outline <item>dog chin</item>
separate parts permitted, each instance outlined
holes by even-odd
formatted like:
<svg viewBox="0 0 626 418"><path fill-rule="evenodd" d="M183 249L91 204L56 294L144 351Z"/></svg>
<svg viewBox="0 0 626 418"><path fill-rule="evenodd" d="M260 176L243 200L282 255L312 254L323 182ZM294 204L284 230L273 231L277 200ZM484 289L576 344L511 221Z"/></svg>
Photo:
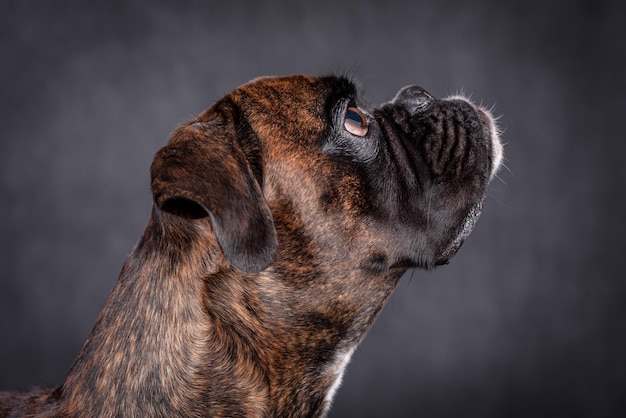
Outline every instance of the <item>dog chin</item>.
<svg viewBox="0 0 626 418"><path fill-rule="evenodd" d="M454 240L449 244L441 254L439 258L435 260L435 265L442 265L447 264L452 257L456 254L466 239L470 234L474 228L480 216L482 209L482 201L473 206L466 217Z"/></svg>

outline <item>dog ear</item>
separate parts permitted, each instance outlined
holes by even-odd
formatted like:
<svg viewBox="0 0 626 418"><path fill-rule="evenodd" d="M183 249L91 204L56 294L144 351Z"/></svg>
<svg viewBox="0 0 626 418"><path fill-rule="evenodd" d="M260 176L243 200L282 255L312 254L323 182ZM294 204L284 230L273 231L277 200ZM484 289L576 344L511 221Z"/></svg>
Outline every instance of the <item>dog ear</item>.
<svg viewBox="0 0 626 418"><path fill-rule="evenodd" d="M276 233L271 213L260 186L252 171L238 140L235 128L231 122L210 121L191 123L178 129L172 136L168 144L158 151L151 167L152 189L155 204L160 210L189 219L196 219L208 216L219 244L225 257L232 265L245 272L251 273L261 271L273 261L277 247Z"/></svg>

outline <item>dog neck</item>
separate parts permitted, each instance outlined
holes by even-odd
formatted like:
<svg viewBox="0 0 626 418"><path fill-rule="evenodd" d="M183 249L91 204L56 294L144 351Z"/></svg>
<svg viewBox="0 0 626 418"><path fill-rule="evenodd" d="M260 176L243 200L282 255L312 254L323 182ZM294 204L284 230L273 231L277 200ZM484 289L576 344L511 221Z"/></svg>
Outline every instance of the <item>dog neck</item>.
<svg viewBox="0 0 626 418"><path fill-rule="evenodd" d="M327 410L352 352L395 286L401 272L384 279L368 277L358 270L326 272L315 269L316 286L307 285L313 271L302 271L292 274L280 252L273 266L258 274L244 274L225 264L216 242L209 234L200 234L198 224L192 228L183 221L160 219L165 213L152 218L142 238L125 263L118 282L104 306L94 328L57 396L61 398L62 410L73 416L96 416L101 411L112 411L115 416L323 416Z"/></svg>

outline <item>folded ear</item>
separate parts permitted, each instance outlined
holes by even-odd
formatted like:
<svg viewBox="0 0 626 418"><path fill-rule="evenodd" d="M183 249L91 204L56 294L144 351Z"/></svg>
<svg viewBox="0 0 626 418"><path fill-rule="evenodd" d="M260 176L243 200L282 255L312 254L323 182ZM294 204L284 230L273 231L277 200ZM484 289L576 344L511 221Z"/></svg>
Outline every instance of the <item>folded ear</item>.
<svg viewBox="0 0 626 418"><path fill-rule="evenodd" d="M163 211L189 219L196 219L208 216L219 244L225 257L232 265L245 272L260 272L273 261L277 246L276 234L271 213L260 186L252 171L238 140L235 127L229 122L212 122L196 122L182 127L175 132L167 145L157 152L151 168L152 190L155 204Z"/></svg>

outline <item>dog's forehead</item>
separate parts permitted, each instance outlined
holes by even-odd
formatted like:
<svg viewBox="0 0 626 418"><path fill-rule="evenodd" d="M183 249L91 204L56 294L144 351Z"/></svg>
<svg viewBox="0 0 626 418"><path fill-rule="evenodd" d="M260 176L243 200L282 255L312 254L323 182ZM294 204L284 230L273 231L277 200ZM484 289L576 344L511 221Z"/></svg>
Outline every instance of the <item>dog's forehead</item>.
<svg viewBox="0 0 626 418"><path fill-rule="evenodd" d="M267 77L262 77L256 78L241 86L242 89L257 88L263 89L272 88L285 91L303 91L310 90L318 93L324 90L331 92L335 90L340 90L348 94L356 92L356 87L353 81L345 77L337 76L328 76L318 77L299 75L293 75L291 76Z"/></svg>
<svg viewBox="0 0 626 418"><path fill-rule="evenodd" d="M352 97L356 95L357 89L353 82L344 77L329 76L323 77L314 77L298 75L293 76L257 78L233 91L231 95L236 101L247 102L247 106L263 111L271 110L275 112L296 108L302 109L314 113L323 112L337 100L343 97Z"/></svg>
<svg viewBox="0 0 626 418"><path fill-rule="evenodd" d="M237 105L242 115L256 133L266 142L303 142L307 143L328 131L328 126L333 121L332 113L337 102L343 98L356 96L357 90L354 84L346 78L333 76L323 77L313 77L297 75L295 76L258 78L232 91L227 97Z"/></svg>

